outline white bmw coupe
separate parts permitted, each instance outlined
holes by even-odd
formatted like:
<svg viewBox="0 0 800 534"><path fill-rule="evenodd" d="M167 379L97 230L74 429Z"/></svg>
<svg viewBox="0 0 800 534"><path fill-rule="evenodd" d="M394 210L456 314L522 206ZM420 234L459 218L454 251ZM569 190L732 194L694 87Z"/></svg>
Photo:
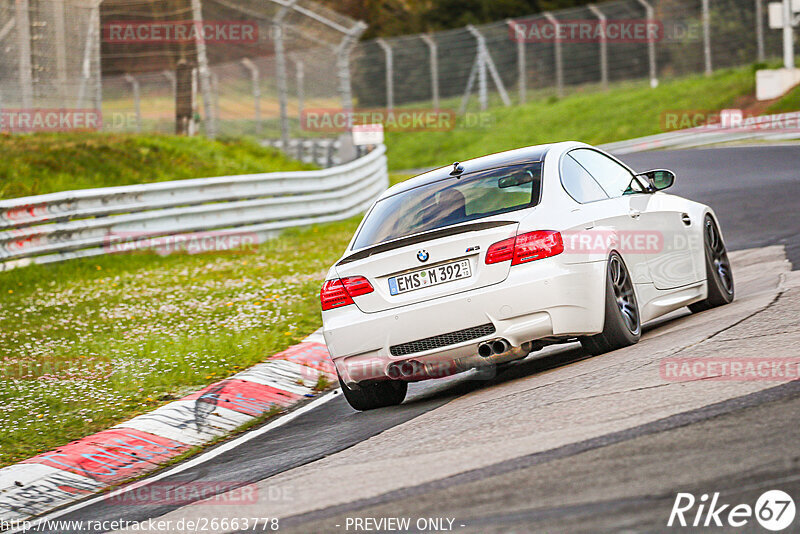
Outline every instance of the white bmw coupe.
<svg viewBox="0 0 800 534"><path fill-rule="evenodd" d="M615 158L594 147L576 141L530 147L481 157L431 171L389 188L367 212L342 258L330 269L320 293L324 336L347 400L358 411L402 403L409 383L510 362L550 344L579 341L587 352L595 355L637 343L643 323L687 305L694 312L731 302L734 296L732 271L716 216L708 206L661 192L672 185L676 176L666 169L636 173Z"/></svg>

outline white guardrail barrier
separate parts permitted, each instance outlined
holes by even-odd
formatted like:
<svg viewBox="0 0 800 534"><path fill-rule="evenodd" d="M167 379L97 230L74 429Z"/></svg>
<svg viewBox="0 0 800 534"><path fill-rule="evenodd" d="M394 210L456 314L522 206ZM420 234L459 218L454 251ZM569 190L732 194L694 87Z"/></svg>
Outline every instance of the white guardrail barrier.
<svg viewBox="0 0 800 534"><path fill-rule="evenodd" d="M227 237L248 235L248 243L264 242L286 228L345 219L362 212L389 186L385 145L381 145L365 156L346 164L317 171L282 172L184 180L127 186L70 191L0 201L0 271L36 263L49 263L73 258L99 255L125 249L125 245L158 247L165 236L220 235Z"/></svg>
<svg viewBox="0 0 800 534"><path fill-rule="evenodd" d="M663 133L634 139L600 145L604 150L619 155L649 150L690 148L722 143L752 140L765 141L780 141L800 138L800 112L796 112L750 117L737 117L735 109L733 114L721 115L719 123Z"/></svg>

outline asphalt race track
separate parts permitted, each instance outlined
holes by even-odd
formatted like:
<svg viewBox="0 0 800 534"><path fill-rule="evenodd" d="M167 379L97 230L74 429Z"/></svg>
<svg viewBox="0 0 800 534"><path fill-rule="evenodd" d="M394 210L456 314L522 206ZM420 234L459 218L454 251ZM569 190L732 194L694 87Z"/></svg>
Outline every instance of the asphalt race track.
<svg viewBox="0 0 800 534"><path fill-rule="evenodd" d="M732 255L738 299L731 305L692 316L685 310L648 326L639 345L591 359L576 344L544 350L491 379L470 374L413 386L404 405L360 414L351 409L340 395L286 424L200 465L160 480L175 483L223 481L258 487L259 503L201 505L149 504L123 506L96 498L58 520L168 520L208 518L279 517L281 532L357 532L355 519L376 518L410 518L410 531L503 532L644 532L674 530L666 527L677 492L719 494L719 503L753 505L764 490L781 489L800 499L800 382L758 381L665 382L659 375L659 362L666 357L722 354L738 356L796 356L800 332L800 279L785 258L800 266L800 146L761 146L631 154L623 159L636 169L669 168L678 173L674 193L710 204L718 214L729 249L742 251ZM753 518L740 531L764 531ZM685 516L693 521L697 507Z"/></svg>

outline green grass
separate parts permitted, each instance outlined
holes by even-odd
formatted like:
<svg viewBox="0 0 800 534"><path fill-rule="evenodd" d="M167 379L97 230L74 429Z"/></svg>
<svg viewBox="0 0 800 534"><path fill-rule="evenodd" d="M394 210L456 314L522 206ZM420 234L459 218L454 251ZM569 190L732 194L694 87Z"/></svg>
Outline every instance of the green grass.
<svg viewBox="0 0 800 534"><path fill-rule="evenodd" d="M262 147L254 142L242 139L213 141L200 137L184 137L161 135L121 135L90 133L72 133L68 134L0 135L0 199L43 194L58 191L185 179L276 171L309 169L313 167L288 159L275 149Z"/></svg>
<svg viewBox="0 0 800 534"><path fill-rule="evenodd" d="M782 113L796 111L800 111L800 85L796 86L786 94L771 105L767 110L768 113Z"/></svg>
<svg viewBox="0 0 800 534"><path fill-rule="evenodd" d="M228 251L212 254L158 256L140 254L80 259L47 266L32 266L0 274L0 466L12 463L108 427L240 371L297 342L320 326L318 292L329 266L340 256L358 223L359 217L346 221L286 231L280 237L247 254Z"/></svg>
<svg viewBox="0 0 800 534"><path fill-rule="evenodd" d="M462 124L451 131L387 132L388 157L391 169L413 169L444 165L490 153L531 145L568 140L578 140L593 144L598 144L664 132L661 117L663 112L681 110L718 110L733 105L741 96L754 94L754 71L752 67L716 71L711 77L697 76L665 81L655 89L640 83L623 83L608 92L596 91L572 94L561 99L541 98L513 108L493 107L488 112L489 126L468 126Z"/></svg>

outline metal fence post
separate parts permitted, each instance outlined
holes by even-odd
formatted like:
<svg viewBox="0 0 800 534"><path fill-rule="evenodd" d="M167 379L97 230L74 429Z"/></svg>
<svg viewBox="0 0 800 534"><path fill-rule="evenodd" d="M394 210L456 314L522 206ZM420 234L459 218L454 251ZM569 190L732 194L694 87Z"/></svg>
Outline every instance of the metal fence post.
<svg viewBox="0 0 800 534"><path fill-rule="evenodd" d="M458 113L463 114L466 110L467 105L469 100L478 70L480 61L476 56L476 59L473 63L470 72L466 86L459 109Z"/></svg>
<svg viewBox="0 0 800 534"><path fill-rule="evenodd" d="M124 78L127 82L131 84L133 93L134 103L134 108L136 119L136 131L141 133L141 118L140 95L140 86L138 80L130 74L125 74Z"/></svg>
<svg viewBox="0 0 800 534"><path fill-rule="evenodd" d="M784 67L787 69L794 69L795 65L793 42L793 18L792 0L783 0L783 45Z"/></svg>
<svg viewBox="0 0 800 534"><path fill-rule="evenodd" d="M78 90L77 105L78 108L83 108L86 95L88 81L91 75L91 59L93 50L94 30L94 26L92 23L94 17L92 12L87 29L81 65L81 71L80 82Z"/></svg>
<svg viewBox="0 0 800 534"><path fill-rule="evenodd" d="M525 40L516 36L515 30L517 23L512 19L507 19L506 23L509 27L510 31L515 35L517 59L518 81L518 96L520 104L524 104L526 100L526 79L527 75L525 51Z"/></svg>
<svg viewBox="0 0 800 534"><path fill-rule="evenodd" d="M712 72L711 45L710 26L710 19L709 0L702 0L702 17L703 35L704 57L704 61L705 67L704 72L706 76L710 76Z"/></svg>
<svg viewBox="0 0 800 534"><path fill-rule="evenodd" d="M763 0L755 0L756 18L757 53L757 60L762 63L765 59L765 47L764 40L763 17Z"/></svg>
<svg viewBox="0 0 800 534"><path fill-rule="evenodd" d="M62 97L66 97L67 85L67 78L66 55L67 49L65 36L64 13L64 2L51 2L52 15L55 29L55 49L57 78L59 85L58 91Z"/></svg>
<svg viewBox="0 0 800 534"><path fill-rule="evenodd" d="M162 71L162 75L168 79L171 85L172 97L173 101L175 100L177 88L177 84L176 77L174 72L167 70Z"/></svg>
<svg viewBox="0 0 800 534"><path fill-rule="evenodd" d="M96 77L95 94L96 110L102 114L102 108L103 98L102 91L101 50L100 42L102 38L100 7L102 0L97 0L91 12L91 23L93 27L95 36L93 49L96 60Z"/></svg>
<svg viewBox="0 0 800 534"><path fill-rule="evenodd" d="M281 130L281 138L285 147L288 142L290 135L288 113L288 89L285 50L283 36L283 22L288 10L295 4L297 0L288 0L280 9L273 20L274 43L276 62L276 74L279 97L280 120Z"/></svg>
<svg viewBox="0 0 800 534"><path fill-rule="evenodd" d="M261 134L262 127L261 120L260 91L260 79L258 67L248 58L243 58L241 62L246 69L250 72L252 85L252 92L254 108L254 113L255 131L256 135Z"/></svg>
<svg viewBox="0 0 800 534"><path fill-rule="evenodd" d="M363 32L366 28L366 24L361 22L352 28L348 34L347 33L338 46L336 51L337 59L337 73L339 80L339 91L343 109L347 111L352 111L352 91L350 71L350 62L349 57L353 46Z"/></svg>
<svg viewBox="0 0 800 534"><path fill-rule="evenodd" d="M349 55L351 47L351 40L349 36L343 39L336 52L337 60L337 64L338 90L343 110L348 111L352 110L352 92L349 67Z"/></svg>
<svg viewBox="0 0 800 534"><path fill-rule="evenodd" d="M656 60L655 43L655 37L648 27L648 55L650 84L653 89L658 85ZM645 0L637 0L645 9L648 22L651 22L655 20L655 14L652 5Z"/></svg>
<svg viewBox="0 0 800 534"><path fill-rule="evenodd" d="M198 89L198 70L196 67L191 70L191 86L193 107L192 110L192 119L189 124L189 135L192 136L196 135L198 131L198 122L196 119L197 115Z"/></svg>
<svg viewBox="0 0 800 534"><path fill-rule="evenodd" d="M554 40L556 70L556 79L557 95L559 98L564 96L563 66L563 62L561 44L561 40L557 37ZM560 27L558 20L549 12L543 12L544 17L554 26L554 35L559 35Z"/></svg>
<svg viewBox="0 0 800 534"><path fill-rule="evenodd" d="M213 71L209 71L209 77L211 97L212 107L213 113L215 118L220 116L219 97L219 78L217 74Z"/></svg>
<svg viewBox="0 0 800 534"><path fill-rule="evenodd" d="M32 107L33 93L31 56L30 22L29 15L29 5L28 0L15 0L15 22L17 30L19 61L19 71L21 90L21 99L22 107L28 109Z"/></svg>
<svg viewBox="0 0 800 534"><path fill-rule="evenodd" d="M587 7L598 19L602 29L600 36L600 59L601 83L604 90L608 90L608 66L607 45L606 24L607 18L597 6L593 4L589 4Z"/></svg>
<svg viewBox="0 0 800 534"><path fill-rule="evenodd" d="M491 57L484 37L474 25L467 25L466 28L476 39L478 47L478 52L476 60L478 65L480 100L482 109L487 109L488 105L487 71L491 75L496 87L505 106L510 107L511 103L502 81Z"/></svg>
<svg viewBox="0 0 800 534"><path fill-rule="evenodd" d="M431 76L431 88L432 92L433 108L437 110L439 109L439 87L438 64L438 47L434 38L429 34L422 34L421 39L425 42L429 49L430 72Z"/></svg>
<svg viewBox="0 0 800 534"><path fill-rule="evenodd" d="M339 84L339 93L343 110L349 111L352 110L352 90L350 78L349 63L348 55L349 57L350 46L342 46L337 53L337 73Z"/></svg>
<svg viewBox="0 0 800 534"><path fill-rule="evenodd" d="M175 73L176 86L175 99L175 133L179 135L192 135L193 130L192 125L194 114L194 100L195 94L193 90L193 67L182 57L177 63Z"/></svg>
<svg viewBox="0 0 800 534"><path fill-rule="evenodd" d="M482 45L483 41L483 37L474 26L469 25L465 28L476 38L477 53L476 58L478 81L479 99L481 110L486 110L488 106L487 69L484 47Z"/></svg>
<svg viewBox="0 0 800 534"><path fill-rule="evenodd" d="M347 131L339 137L338 152L339 159L344 162L353 160L357 157L356 148L353 143L352 132L353 110L352 91L350 68L350 54L354 45L367 26L362 22L357 22L345 35L335 50L337 61L337 75L339 83L339 91L343 109L347 117Z"/></svg>
<svg viewBox="0 0 800 534"><path fill-rule="evenodd" d="M216 137L217 129L217 115L212 102L210 72L207 55L206 44L201 32L197 32L197 37L195 42L201 91L203 96L203 103L205 114L205 128L206 136L212 139ZM203 19L201 1L199 0L191 0L192 12L192 17L196 26L201 27Z"/></svg>
<svg viewBox="0 0 800 534"><path fill-rule="evenodd" d="M386 81L386 106L389 111L393 110L394 105L393 58L393 52L391 47L384 39L376 39L376 43L381 47L384 52L385 57Z"/></svg>
<svg viewBox="0 0 800 534"><path fill-rule="evenodd" d="M293 56L292 58L295 65L296 81L298 116L302 124L302 118L304 110L304 87L305 83L304 62L300 59Z"/></svg>

